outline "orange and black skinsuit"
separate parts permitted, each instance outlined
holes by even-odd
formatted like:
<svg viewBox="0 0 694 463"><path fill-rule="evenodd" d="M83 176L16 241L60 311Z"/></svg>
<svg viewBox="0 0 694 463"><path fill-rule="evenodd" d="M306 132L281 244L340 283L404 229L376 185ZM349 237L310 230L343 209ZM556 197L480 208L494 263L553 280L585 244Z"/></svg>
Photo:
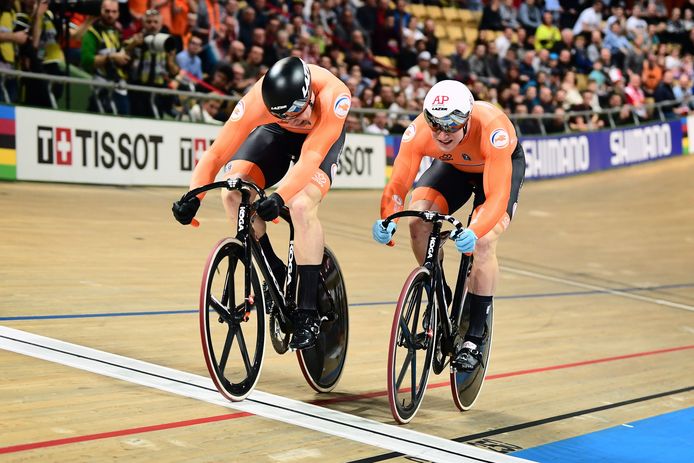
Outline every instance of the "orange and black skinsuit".
<svg viewBox="0 0 694 463"><path fill-rule="evenodd" d="M442 213L452 213L460 207L475 193L474 214L469 227L477 237L482 237L500 223L506 228L512 218L525 171L525 157L512 123L500 109L488 103L479 101L474 103L466 134L461 142L448 152L442 151L433 139L431 130L421 113L404 133L399 151L395 161L392 176L382 195L381 204L381 219L402 209L405 197L415 180L422 158L427 155L435 159L432 166L422 175L412 195L411 202L426 199L434 202Z"/></svg>
<svg viewBox="0 0 694 463"><path fill-rule="evenodd" d="M262 79L255 84L249 93L240 100L213 144L200 160L193 173L190 189L212 182L222 167L231 161L225 170L227 176L239 174L248 176L261 188L272 186L284 176L292 160L297 161L289 175L276 191L285 203L310 183L316 184L324 196L329 190L345 139L344 123L351 104L351 96L347 86L326 69L313 65L308 65L311 73L311 88L314 95L312 114L308 123L302 128L289 127L286 122L275 117L265 108L261 93Z"/></svg>

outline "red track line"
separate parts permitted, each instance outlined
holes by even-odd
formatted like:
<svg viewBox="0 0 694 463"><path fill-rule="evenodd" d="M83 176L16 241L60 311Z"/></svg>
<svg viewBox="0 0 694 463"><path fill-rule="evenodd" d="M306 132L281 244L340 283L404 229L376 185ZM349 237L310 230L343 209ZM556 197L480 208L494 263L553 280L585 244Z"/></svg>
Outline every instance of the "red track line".
<svg viewBox="0 0 694 463"><path fill-rule="evenodd" d="M0 447L0 454L12 453L35 449L88 441L183 427L253 416L250 412L235 413L168 423L94 434L16 445L5 447ZM678 347L669 348L592 360L563 364L546 367L497 374L487 376L484 380L491 380L583 366L679 351L694 349L694 345L687 345ZM312 404L321 405L358 400L383 396L387 395L387 391L377 391L369 393L352 395L336 398L311 401ZM427 388L449 387L449 380L444 382L431 384Z"/></svg>
<svg viewBox="0 0 694 463"><path fill-rule="evenodd" d="M531 374L576 367L627 359L685 350L694 349L694 345L687 345L678 347L668 348L651 351L637 353L578 362L557 365L533 369L523 370L486 376L485 381L504 378ZM379 391L370 393L345 396L329 399L324 399L310 402L318 405L325 405L329 404L383 396L387 395L387 391ZM448 380L444 382L429 384L426 389L445 387L449 387L450 383Z"/></svg>
<svg viewBox="0 0 694 463"><path fill-rule="evenodd" d="M0 454L10 453L68 444L109 438L162 430L189 426L233 419L252 415L251 413L243 412L228 414L175 422L161 424L93 434L31 443L16 445L5 447L0 447Z"/></svg>

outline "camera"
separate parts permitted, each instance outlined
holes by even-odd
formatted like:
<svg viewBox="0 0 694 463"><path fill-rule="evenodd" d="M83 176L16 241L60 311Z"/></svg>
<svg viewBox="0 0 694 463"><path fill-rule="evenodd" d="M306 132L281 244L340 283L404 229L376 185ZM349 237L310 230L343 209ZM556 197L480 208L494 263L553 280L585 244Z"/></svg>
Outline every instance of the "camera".
<svg viewBox="0 0 694 463"><path fill-rule="evenodd" d="M177 49L177 42L175 38L169 34L163 33L158 33L156 34L148 35L144 37L144 43L147 48L152 52L157 52L155 53L164 52L169 52Z"/></svg>

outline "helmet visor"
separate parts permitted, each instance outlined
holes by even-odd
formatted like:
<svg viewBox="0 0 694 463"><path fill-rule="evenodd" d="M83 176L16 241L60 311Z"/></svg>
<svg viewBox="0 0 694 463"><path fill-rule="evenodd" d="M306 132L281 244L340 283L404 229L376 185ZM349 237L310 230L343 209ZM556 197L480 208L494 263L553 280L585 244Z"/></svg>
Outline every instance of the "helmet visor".
<svg viewBox="0 0 694 463"><path fill-rule="evenodd" d="M278 111L274 111L271 107L269 110L272 115L280 119L285 120L289 120L294 118L301 114L305 110L308 105L310 98L302 98L294 101L286 110L280 112Z"/></svg>
<svg viewBox="0 0 694 463"><path fill-rule="evenodd" d="M448 133L454 133L465 127L469 118L469 113L466 115L460 111L456 110L449 114L442 117L434 117L426 108L423 113L427 123L432 130L437 132L442 131Z"/></svg>

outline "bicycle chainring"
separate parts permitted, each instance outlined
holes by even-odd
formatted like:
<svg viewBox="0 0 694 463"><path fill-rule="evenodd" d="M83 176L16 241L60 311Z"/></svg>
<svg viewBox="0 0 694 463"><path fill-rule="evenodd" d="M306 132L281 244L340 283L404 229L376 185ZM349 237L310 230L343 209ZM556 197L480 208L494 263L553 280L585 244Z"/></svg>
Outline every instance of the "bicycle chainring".
<svg viewBox="0 0 694 463"><path fill-rule="evenodd" d="M272 312L270 316L269 328L271 341L274 349L278 354L283 354L288 351L289 337L290 337L289 333L285 333L282 329L281 325L277 317L277 312Z"/></svg>

